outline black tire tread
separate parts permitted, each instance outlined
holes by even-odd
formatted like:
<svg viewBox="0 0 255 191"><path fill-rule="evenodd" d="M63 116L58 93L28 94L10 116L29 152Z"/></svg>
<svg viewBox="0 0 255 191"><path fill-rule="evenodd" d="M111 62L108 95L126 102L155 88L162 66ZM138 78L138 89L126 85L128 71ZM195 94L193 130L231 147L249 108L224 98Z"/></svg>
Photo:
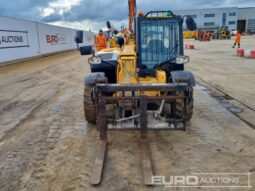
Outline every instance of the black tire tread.
<svg viewBox="0 0 255 191"><path fill-rule="evenodd" d="M84 92L84 110L85 118L88 122L92 124L96 124L96 106L91 96L91 90L92 90L94 86L92 85L85 85Z"/></svg>
<svg viewBox="0 0 255 191"><path fill-rule="evenodd" d="M193 114L193 109L194 105L193 107L194 103L193 96L192 94L191 98L188 103L187 107L186 120L190 120L192 118ZM183 114L184 102L183 100L177 100L176 103L176 115L178 118L182 118Z"/></svg>

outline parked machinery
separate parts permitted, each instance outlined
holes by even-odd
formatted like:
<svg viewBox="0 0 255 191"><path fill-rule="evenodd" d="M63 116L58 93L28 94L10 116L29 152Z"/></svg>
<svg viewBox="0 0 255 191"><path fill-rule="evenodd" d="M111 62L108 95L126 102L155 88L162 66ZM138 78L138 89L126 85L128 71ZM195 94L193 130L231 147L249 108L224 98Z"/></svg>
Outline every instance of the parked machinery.
<svg viewBox="0 0 255 191"><path fill-rule="evenodd" d="M196 33L198 32L194 31L184 31L183 34L184 39L196 38Z"/></svg>
<svg viewBox="0 0 255 191"><path fill-rule="evenodd" d="M213 39L221 39L219 40L226 39L231 39L231 33L228 29L228 27L221 27L215 34L214 32Z"/></svg>

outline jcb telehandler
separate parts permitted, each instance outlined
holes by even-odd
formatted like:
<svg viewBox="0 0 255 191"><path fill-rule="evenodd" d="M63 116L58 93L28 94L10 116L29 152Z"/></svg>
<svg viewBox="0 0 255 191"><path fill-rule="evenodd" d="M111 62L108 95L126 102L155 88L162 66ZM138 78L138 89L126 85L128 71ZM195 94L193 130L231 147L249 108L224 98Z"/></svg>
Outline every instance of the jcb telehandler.
<svg viewBox="0 0 255 191"><path fill-rule="evenodd" d="M89 62L92 72L85 77L84 108L86 120L91 123L97 124L97 128L100 133L100 145L94 165L91 178L91 182L94 186L100 183L106 154L107 142L107 130L136 130L140 131L141 143L141 157L144 181L146 185L152 184L151 179L153 175L148 144L146 140L147 136L147 131L154 130L185 130L186 122L191 119L193 111L193 88L195 85L195 80L192 73L184 70L184 64L189 61L189 57L184 56L183 39L183 17L177 16L170 11L153 11L146 14L140 13L134 17L134 33L131 38L135 37L135 42L131 40L121 48L108 48L96 53L93 57L89 58ZM191 17L187 17L186 23L189 30L196 30L196 25ZM78 42L81 42L82 36L78 31L77 36Z"/></svg>
<svg viewBox="0 0 255 191"><path fill-rule="evenodd" d="M216 31L217 32L213 35L213 39L221 39L219 40L227 39L231 39L231 33L228 28L229 27L221 27L220 29Z"/></svg>

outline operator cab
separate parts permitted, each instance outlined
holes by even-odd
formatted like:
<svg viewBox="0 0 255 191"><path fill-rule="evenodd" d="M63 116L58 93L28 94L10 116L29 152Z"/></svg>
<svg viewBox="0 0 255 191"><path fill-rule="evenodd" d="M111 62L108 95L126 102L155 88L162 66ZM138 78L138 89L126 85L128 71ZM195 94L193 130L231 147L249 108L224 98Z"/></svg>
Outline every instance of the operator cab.
<svg viewBox="0 0 255 191"><path fill-rule="evenodd" d="M162 69L168 73L175 71L184 70L184 65L189 59L184 56L183 43L183 31L182 27L183 23L183 18L179 16L174 15L171 11L153 11L155 12L150 12L145 15L140 14L136 20L136 27L137 49L138 57L137 62L140 69L139 76L142 77L149 75L150 76L155 76L156 72L156 69Z"/></svg>

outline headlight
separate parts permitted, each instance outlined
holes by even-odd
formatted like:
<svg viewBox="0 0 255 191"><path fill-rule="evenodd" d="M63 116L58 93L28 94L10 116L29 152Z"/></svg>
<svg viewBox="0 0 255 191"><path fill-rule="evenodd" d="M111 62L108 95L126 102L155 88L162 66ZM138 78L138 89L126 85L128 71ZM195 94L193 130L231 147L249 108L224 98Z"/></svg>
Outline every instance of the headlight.
<svg viewBox="0 0 255 191"><path fill-rule="evenodd" d="M176 59L176 64L185 64L189 62L189 56L177 56Z"/></svg>
<svg viewBox="0 0 255 191"><path fill-rule="evenodd" d="M89 64L101 64L101 58L98 56L92 56L94 57L90 57L88 60Z"/></svg>

